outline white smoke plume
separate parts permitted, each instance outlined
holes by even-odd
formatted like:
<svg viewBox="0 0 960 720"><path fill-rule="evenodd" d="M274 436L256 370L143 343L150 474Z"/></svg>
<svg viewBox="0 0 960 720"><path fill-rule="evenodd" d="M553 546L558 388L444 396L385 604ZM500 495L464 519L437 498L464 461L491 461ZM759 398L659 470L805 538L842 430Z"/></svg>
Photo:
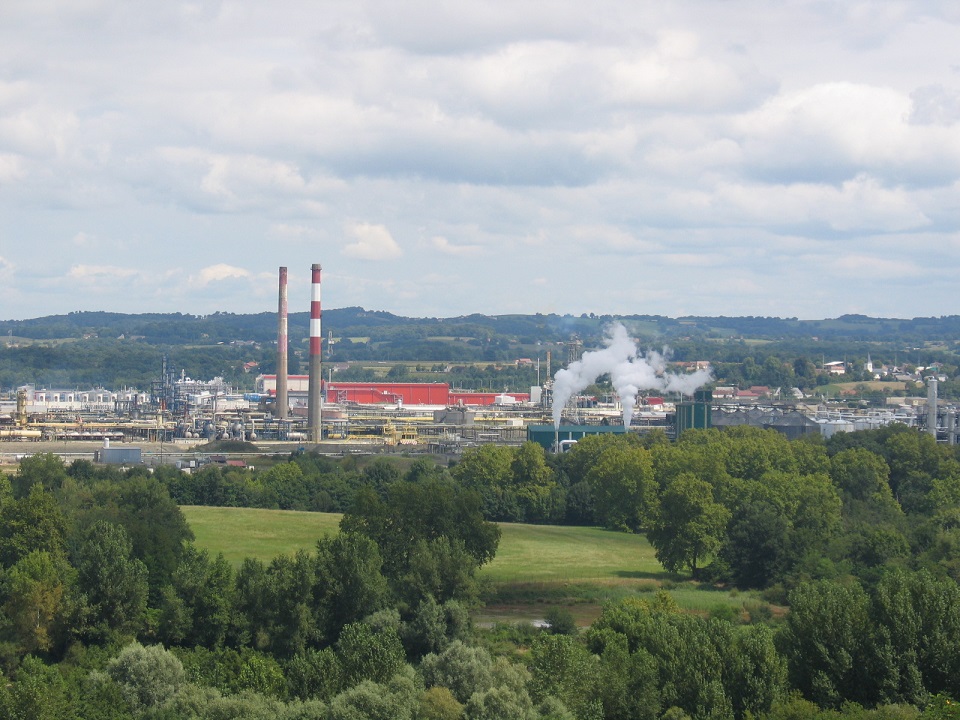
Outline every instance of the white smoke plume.
<svg viewBox="0 0 960 720"><path fill-rule="evenodd" d="M623 324L617 323L609 327L604 341L605 347L598 350L585 352L581 358L555 374L554 381L552 414L555 427L559 427L563 410L570 398L592 384L601 375L609 372L614 389L622 402L624 426L629 428L638 393L643 390L656 390L689 394L712 379L711 369L699 370L690 374L674 374L666 372L666 363L662 354L652 351L645 356L641 355Z"/></svg>

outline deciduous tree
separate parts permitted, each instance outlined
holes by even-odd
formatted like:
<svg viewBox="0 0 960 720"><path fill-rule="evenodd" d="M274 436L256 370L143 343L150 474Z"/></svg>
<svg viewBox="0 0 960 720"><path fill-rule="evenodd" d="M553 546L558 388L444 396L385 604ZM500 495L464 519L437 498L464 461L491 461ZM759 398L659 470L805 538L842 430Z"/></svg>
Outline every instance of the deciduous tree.
<svg viewBox="0 0 960 720"><path fill-rule="evenodd" d="M701 562L718 548L724 537L729 511L714 500L711 485L691 475L683 474L674 480L661 496L659 511L648 534L651 543L655 549L658 560L669 570L675 572L688 567L696 579Z"/></svg>
<svg viewBox="0 0 960 720"><path fill-rule="evenodd" d="M147 570L143 563L132 556L132 546L123 526L97 520L86 532L73 556L73 564L77 571L77 586L90 623L76 628L83 636L100 641L117 636L132 635L138 632L143 622L147 604Z"/></svg>
<svg viewBox="0 0 960 720"><path fill-rule="evenodd" d="M620 443L609 446L585 476L591 487L596 519L607 528L637 531L647 526L655 513L657 502L652 462L649 451L642 447Z"/></svg>

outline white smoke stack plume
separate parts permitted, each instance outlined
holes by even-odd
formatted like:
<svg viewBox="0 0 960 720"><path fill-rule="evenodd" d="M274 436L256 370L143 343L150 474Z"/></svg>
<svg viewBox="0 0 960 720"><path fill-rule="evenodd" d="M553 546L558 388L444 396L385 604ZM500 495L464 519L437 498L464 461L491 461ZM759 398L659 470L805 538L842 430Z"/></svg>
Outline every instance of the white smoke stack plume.
<svg viewBox="0 0 960 720"><path fill-rule="evenodd" d="M689 394L712 379L711 369L699 370L695 373L679 375L666 372L666 363L663 354L652 351L645 356L641 355L623 324L617 323L607 328L608 337L604 340L605 348L584 353L581 359L558 371L554 379L552 415L555 427L559 427L564 407L573 395L582 391L604 374L610 374L612 384L623 406L623 420L625 428L630 426L638 393L644 390L655 390Z"/></svg>

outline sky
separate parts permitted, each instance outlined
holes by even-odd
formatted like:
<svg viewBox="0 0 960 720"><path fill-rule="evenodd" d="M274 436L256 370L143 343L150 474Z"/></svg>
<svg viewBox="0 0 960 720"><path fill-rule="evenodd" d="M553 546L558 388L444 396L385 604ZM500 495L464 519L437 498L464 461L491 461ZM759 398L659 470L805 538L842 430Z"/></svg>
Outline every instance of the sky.
<svg viewBox="0 0 960 720"><path fill-rule="evenodd" d="M890 318L960 314L960 4L953 0L677 0L669 2L575 1L297 1L4 0L0 5L0 319L22 319L77 311L214 313L276 311L278 266L290 268L290 311L309 310L310 265L322 263L324 307L355 306L418 317L521 313L781 316L815 320L853 312Z"/></svg>

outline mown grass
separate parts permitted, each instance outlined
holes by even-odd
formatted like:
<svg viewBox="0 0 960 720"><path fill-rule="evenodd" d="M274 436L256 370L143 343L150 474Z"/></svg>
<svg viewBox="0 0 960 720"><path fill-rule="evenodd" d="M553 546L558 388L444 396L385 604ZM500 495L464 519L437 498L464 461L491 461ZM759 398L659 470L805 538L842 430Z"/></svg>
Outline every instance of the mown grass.
<svg viewBox="0 0 960 720"><path fill-rule="evenodd" d="M665 571L656 560L653 549L643 536L583 527L548 526L503 523L501 527L502 535L497 555L490 565L482 569L481 574L492 583L612 581L627 578L642 578L662 575Z"/></svg>
<svg viewBox="0 0 960 720"><path fill-rule="evenodd" d="M738 612L748 596L692 582L687 577L666 572L656 559L653 549L643 536L582 527L501 524L502 536L496 558L478 572L486 607L476 615L481 623L540 619L548 606L568 607L582 626L593 621L605 603L638 594L650 594L666 588L680 607L693 612L707 613L730 608ZM338 533L339 514L236 508L182 506L182 510L196 537L196 544L214 554L222 552L227 560L237 566L248 556L267 562L278 555L304 549L311 552L320 536Z"/></svg>
<svg viewBox="0 0 960 720"><path fill-rule="evenodd" d="M195 536L195 542L198 547L206 549L213 555L221 552L228 561L237 566L247 557L255 558L266 562L281 554L292 554L301 549L312 551L321 536L336 534L339 530L340 514L269 510L265 509L180 506Z"/></svg>

